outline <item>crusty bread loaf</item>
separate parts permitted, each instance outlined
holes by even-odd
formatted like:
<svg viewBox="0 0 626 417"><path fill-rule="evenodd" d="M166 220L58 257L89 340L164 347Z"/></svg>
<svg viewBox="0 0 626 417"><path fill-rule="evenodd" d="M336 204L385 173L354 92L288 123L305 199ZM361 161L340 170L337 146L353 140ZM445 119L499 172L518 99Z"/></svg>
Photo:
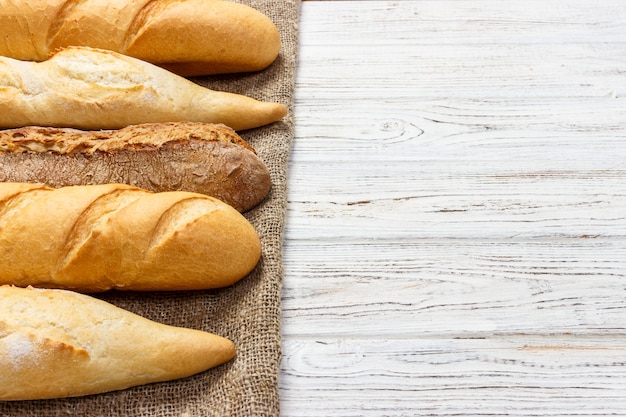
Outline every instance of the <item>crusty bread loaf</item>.
<svg viewBox="0 0 626 417"><path fill-rule="evenodd" d="M133 124L162 122L189 121L224 124L236 130L242 130L261 126L281 119L286 113L286 107L278 103L263 102L242 95L211 90L149 63L114 52L84 47L69 47L56 53L49 60L42 62L21 61L0 56L0 128L13 128L33 125L59 127L71 127L90 130L103 129L117 129Z"/></svg>
<svg viewBox="0 0 626 417"><path fill-rule="evenodd" d="M118 130L85 131L67 128L35 127L0 130L0 182L17 182L42 183L57 188L70 185L87 185L111 183L124 183L155 192L174 191L185 191L201 193L220 199L241 212L247 211L261 202L269 192L271 185L271 178L267 167L256 154L254 149L234 131L226 126L191 122L134 125Z"/></svg>
<svg viewBox="0 0 626 417"><path fill-rule="evenodd" d="M237 211L219 200L200 194L184 192L153 193L126 185L114 184L66 187L55 189L40 185L19 183L0 183L0 248L4 261L0 263L0 284L72 289L83 292L97 292L111 289L132 290L193 290L228 286L246 276L260 260L260 240L253 226Z"/></svg>
<svg viewBox="0 0 626 417"><path fill-rule="evenodd" d="M183 0L179 1L157 0L89 0L85 1L43 0L18 1L0 0L0 54L21 60L45 60L55 49L70 46L87 46L115 51L163 66L182 75L200 75L261 70L270 65L278 55L280 48L279 31L269 18L251 7L233 2L217 0Z"/></svg>
<svg viewBox="0 0 626 417"><path fill-rule="evenodd" d="M235 356L235 345L228 339L204 331L171 326L152 321L95 298L70 291L0 286L0 400L32 400L79 396L102 393L150 383L183 378L225 363Z"/></svg>

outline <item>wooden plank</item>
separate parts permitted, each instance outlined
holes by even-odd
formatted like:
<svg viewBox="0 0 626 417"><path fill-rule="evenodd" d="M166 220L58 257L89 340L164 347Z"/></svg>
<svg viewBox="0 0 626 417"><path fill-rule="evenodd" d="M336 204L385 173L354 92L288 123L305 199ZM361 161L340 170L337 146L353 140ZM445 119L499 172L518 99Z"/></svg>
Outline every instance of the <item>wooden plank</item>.
<svg viewBox="0 0 626 417"><path fill-rule="evenodd" d="M545 170L551 166L557 169L619 169L624 167L626 130L626 101L597 98L574 100L563 98L547 100L528 99L486 100L450 100L443 102L415 99L359 100L356 96L349 109L340 100L318 99L314 102L303 102L297 111L297 140L290 159L296 170L301 163L313 162L323 164L334 163L340 166L345 162L358 161L393 162L389 169L393 173L396 163L426 161L431 163L440 162L443 169L446 163L462 162L499 164L513 163L522 168L524 162L530 170L538 166Z"/></svg>
<svg viewBox="0 0 626 417"><path fill-rule="evenodd" d="M626 287L626 245L623 239L589 239L505 240L494 241L410 239L397 241L360 239L352 242L322 241L299 242L287 245L285 255L286 278L283 290L283 334L291 340L302 337L361 338L486 337L496 334L559 334L596 335L601 341L605 336L624 337L626 333L626 305L624 298Z"/></svg>
<svg viewBox="0 0 626 417"><path fill-rule="evenodd" d="M604 2L596 8L582 2L566 2L548 7L542 2L507 3L501 8L491 1L407 1L403 2L366 2L364 7L356 8L354 2L323 3L306 3L311 15L302 21L301 60L307 63L299 68L298 92L302 94L315 94L316 98L330 97L347 102L356 96L371 98L428 98L435 99L457 97L482 100L487 97L542 97L548 99L556 96L625 97L623 78L626 49L624 45L623 23L626 13L624 8L609 2Z"/></svg>
<svg viewBox="0 0 626 417"><path fill-rule="evenodd" d="M303 179L293 176L288 214L289 227L286 232L286 239L327 240L332 235L334 240L418 239L437 238L463 239L564 238L612 237L624 239L626 233L626 191L624 187L625 171L551 171L509 170L486 172L459 171L454 168L438 171L419 163L405 169L396 168L391 179L387 164L369 163L367 170L357 164L346 164L340 168L320 164L299 169L311 172L324 170L352 188L342 188L324 177ZM350 167L355 170L348 174Z"/></svg>
<svg viewBox="0 0 626 417"><path fill-rule="evenodd" d="M540 338L522 336L510 338L471 339L400 339L392 340L370 339L328 339L320 338L285 342L286 348L291 354L283 361L280 385L282 390L281 405L283 415L298 417L329 416L468 416L573 416L626 415L626 347L622 341L573 338Z"/></svg>
<svg viewBox="0 0 626 417"><path fill-rule="evenodd" d="M557 44L557 46L573 42L587 42L591 39L622 42L624 9L619 0L604 0L592 4L583 0L548 2L541 0L529 0L522 2L487 0L411 0L389 1L372 0L368 1L309 1L302 5L301 38L304 46L325 44L330 46L337 45L363 44L367 42L363 37L369 34L376 34L377 44L402 44L416 40L423 44L439 45L449 43L466 45L480 43L489 44L506 43L509 35L517 43ZM414 31L405 31L410 26Z"/></svg>
<svg viewBox="0 0 626 417"><path fill-rule="evenodd" d="M411 98L435 100L445 98L457 98L483 100L487 98L540 98L548 100L554 97L600 97L625 99L626 89L618 80L623 79L624 46L611 44L595 48L593 44L582 44L566 45L556 50L550 45L493 45L465 46L461 49L456 45L421 46L380 46L387 52L383 55L371 55L371 45L351 46L328 46L310 47L306 49L310 63L299 71L301 78L298 96L314 94L319 98L340 100L348 94L365 99ZM326 72L330 61L336 69L331 76ZM353 84L347 85L344 79L351 79ZM390 71L388 61L395 63ZM318 89L319 84L325 84L325 89Z"/></svg>

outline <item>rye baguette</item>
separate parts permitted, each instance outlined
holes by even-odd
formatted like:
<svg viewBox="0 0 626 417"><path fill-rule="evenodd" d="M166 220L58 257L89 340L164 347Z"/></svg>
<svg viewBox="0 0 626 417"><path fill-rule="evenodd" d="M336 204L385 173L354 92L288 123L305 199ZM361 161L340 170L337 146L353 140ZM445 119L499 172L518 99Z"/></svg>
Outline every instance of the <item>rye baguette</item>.
<svg viewBox="0 0 626 417"><path fill-rule="evenodd" d="M267 167L257 155L254 149L233 130L223 125L188 122L134 125L118 130L85 131L68 128L34 127L0 130L0 182L42 183L55 188L73 185L91 185L113 183L124 183L154 192L177 191L186 191L204 194L220 199L241 212L247 211L259 204L269 192L271 185L271 178Z"/></svg>
<svg viewBox="0 0 626 417"><path fill-rule="evenodd" d="M0 285L30 286L69 289L81 292L98 292L112 289L146 291L198 290L228 286L245 277L258 263L261 253L260 239L251 223L239 212L219 200L198 193L176 192L154 193L120 184L63 187L56 189L36 184L14 183L0 183L0 251L4 260L0 265Z"/></svg>
<svg viewBox="0 0 626 417"><path fill-rule="evenodd" d="M117 129L135 124L164 122L187 121L224 124L236 130L243 130L262 126L279 120L286 115L287 109L281 103L263 102L243 95L211 90L166 70L149 63L111 51L84 47L69 47L55 53L49 60L41 62L21 61L6 57L0 57L0 128L12 128L28 126L70 127L87 130L108 129Z"/></svg>

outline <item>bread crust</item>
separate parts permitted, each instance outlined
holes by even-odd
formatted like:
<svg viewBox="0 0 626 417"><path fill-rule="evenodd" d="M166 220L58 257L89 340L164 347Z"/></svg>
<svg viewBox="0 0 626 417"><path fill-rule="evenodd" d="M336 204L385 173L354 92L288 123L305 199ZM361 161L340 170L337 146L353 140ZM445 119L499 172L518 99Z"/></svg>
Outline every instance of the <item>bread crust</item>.
<svg viewBox="0 0 626 417"><path fill-rule="evenodd" d="M259 71L269 66L279 54L281 43L279 31L269 17L249 6L229 1L217 0L185 0L179 1L157 0L89 0L85 1L45 0L18 1L0 0L0 39L0 54L21 60L43 61L58 48L73 46L85 46L111 50L166 67L185 76L240 72Z"/></svg>
<svg viewBox="0 0 626 417"><path fill-rule="evenodd" d="M271 187L271 178L268 168L256 154L255 150L233 130L223 125L184 122L134 125L118 130L85 131L66 128L34 127L0 130L0 182L15 182L42 183L55 188L72 185L90 185L110 183L123 183L155 192L176 191L187 191L205 194L220 199L241 212L247 211L259 204L267 195Z"/></svg>
<svg viewBox="0 0 626 417"><path fill-rule="evenodd" d="M288 109L280 103L264 102L242 95L211 90L147 62L111 51L84 47L69 47L55 53L49 60L42 62L21 61L6 57L0 57L0 128L14 128L28 126L70 127L87 130L118 129L135 124L186 121L224 124L236 130L243 130L261 126L283 119Z"/></svg>
<svg viewBox="0 0 626 417"><path fill-rule="evenodd" d="M135 386L186 377L223 364L235 357L235 346L230 340L208 332L167 325L152 321L92 297L68 291L0 286L0 400L32 400L82 396L124 389Z"/></svg>
<svg viewBox="0 0 626 417"><path fill-rule="evenodd" d="M56 189L36 184L0 183L0 253L12 262L0 263L0 285L32 286L71 289L82 292L98 292L112 289L146 291L194 290L223 287L234 284L253 270L261 257L261 242L253 226L235 209L216 199L201 194L184 192L153 193L126 185L116 184L64 187Z"/></svg>

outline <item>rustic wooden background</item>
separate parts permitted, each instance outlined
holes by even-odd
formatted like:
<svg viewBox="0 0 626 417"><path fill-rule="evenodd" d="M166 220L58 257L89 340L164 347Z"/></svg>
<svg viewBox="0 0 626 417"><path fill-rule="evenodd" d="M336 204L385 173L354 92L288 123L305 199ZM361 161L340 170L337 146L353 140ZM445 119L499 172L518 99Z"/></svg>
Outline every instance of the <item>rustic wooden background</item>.
<svg viewBox="0 0 626 417"><path fill-rule="evenodd" d="M285 273L283 293L283 357L280 384L283 416L626 416L626 2L618 0L524 1L458 0L354 1L304 1L301 6L299 66L296 90L296 138L290 162L289 202L285 243Z"/></svg>

